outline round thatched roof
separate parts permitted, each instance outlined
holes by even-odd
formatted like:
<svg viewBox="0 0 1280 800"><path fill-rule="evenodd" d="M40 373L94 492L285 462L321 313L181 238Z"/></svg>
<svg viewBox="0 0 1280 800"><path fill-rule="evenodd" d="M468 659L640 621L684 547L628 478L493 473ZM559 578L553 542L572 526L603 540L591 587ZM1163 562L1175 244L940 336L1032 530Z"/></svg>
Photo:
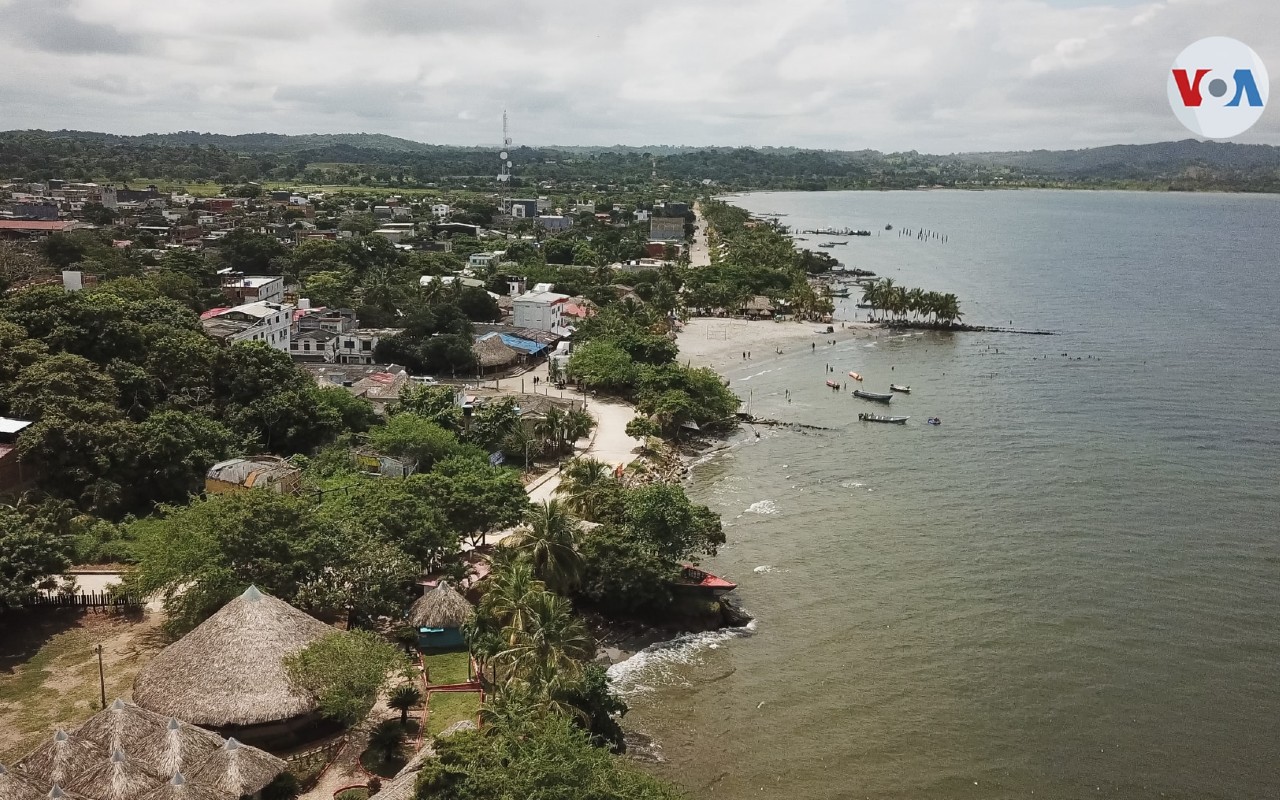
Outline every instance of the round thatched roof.
<svg viewBox="0 0 1280 800"><path fill-rule="evenodd" d="M102 748L109 753L121 748L137 763L157 776L171 775L202 761L223 744L223 739L216 734L185 722L144 709L132 703L117 699L107 709L91 718L74 732L74 736Z"/></svg>
<svg viewBox="0 0 1280 800"><path fill-rule="evenodd" d="M141 800L226 800L228 793L208 785L188 782L181 772L174 774L172 778L154 789L149 793L142 796Z"/></svg>
<svg viewBox="0 0 1280 800"><path fill-rule="evenodd" d="M0 797L10 800L41 800L45 795L36 784L13 772L8 771L4 765L0 763Z"/></svg>
<svg viewBox="0 0 1280 800"><path fill-rule="evenodd" d="M93 768L73 778L65 788L69 791L100 800L134 800L151 789L156 785L158 778L125 755L123 751L116 749L109 759L105 759Z"/></svg>
<svg viewBox="0 0 1280 800"><path fill-rule="evenodd" d="M190 775L191 784L202 784L235 796L254 794L269 784L286 769L286 762L261 750L241 745L235 738L229 738L223 747L216 751Z"/></svg>
<svg viewBox="0 0 1280 800"><path fill-rule="evenodd" d="M411 608L408 615L410 623L419 627L444 628L457 628L470 620L475 611L468 601L442 579L436 586L417 600Z"/></svg>
<svg viewBox="0 0 1280 800"><path fill-rule="evenodd" d="M181 639L164 649L137 674L132 695L141 707L207 727L243 726L291 719L316 710L318 700L312 695L293 687L282 664L285 658L335 630L284 602L251 587Z"/></svg>
<svg viewBox="0 0 1280 800"><path fill-rule="evenodd" d="M107 758L107 751L70 735L59 729L50 740L14 764L14 771L41 787L60 786Z"/></svg>

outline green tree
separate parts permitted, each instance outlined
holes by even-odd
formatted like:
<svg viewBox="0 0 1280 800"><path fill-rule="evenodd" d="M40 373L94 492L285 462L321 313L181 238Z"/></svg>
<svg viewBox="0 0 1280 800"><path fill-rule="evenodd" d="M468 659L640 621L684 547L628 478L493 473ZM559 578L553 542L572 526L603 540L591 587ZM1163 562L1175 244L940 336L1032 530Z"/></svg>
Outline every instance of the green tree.
<svg viewBox="0 0 1280 800"><path fill-rule="evenodd" d="M394 646L373 633L361 630L329 633L296 653L286 656L284 663L289 680L299 688L318 696L321 713L346 726L353 725L365 716L393 672L408 667L403 654Z"/></svg>
<svg viewBox="0 0 1280 800"><path fill-rule="evenodd" d="M660 620L673 603L671 584L678 574L678 564L675 560L658 555L650 542L625 527L605 525L584 538L581 547L584 577L578 595L603 613L616 617L640 617Z"/></svg>
<svg viewBox="0 0 1280 800"><path fill-rule="evenodd" d="M561 481L555 493L563 496L568 510L582 519L592 522L601 522L608 518L620 517L622 513L623 488L620 482L613 477L612 469L605 463L590 457L580 457L572 460L565 467Z"/></svg>
<svg viewBox="0 0 1280 800"><path fill-rule="evenodd" d="M316 398L320 404L327 407L337 413L342 430L359 433L366 432L378 422L378 417L372 405L367 399L353 395L343 387L320 387L316 393Z"/></svg>
<svg viewBox="0 0 1280 800"><path fill-rule="evenodd" d="M481 800L485 798L538 798L542 800L581 800L585 798L628 800L677 800L681 793L591 744L590 736L565 718L557 715L538 717L513 711L510 718L520 721L518 731L494 727L494 733L466 732L437 742L437 758L428 761L420 773L415 796L416 800L429 800L446 797L461 800Z"/></svg>
<svg viewBox="0 0 1280 800"><path fill-rule="evenodd" d="M430 421L446 430L456 432L460 430L462 425L462 410L458 404L453 386L433 386L411 383L402 389L397 411L410 413Z"/></svg>
<svg viewBox="0 0 1280 800"><path fill-rule="evenodd" d="M579 524L560 501L552 499L534 506L526 517L526 524L502 542L502 546L514 549L529 559L535 574L551 591L565 593L574 589L582 578L582 561L577 549L579 534Z"/></svg>
<svg viewBox="0 0 1280 800"><path fill-rule="evenodd" d="M136 521L129 526L139 567L127 582L141 594L161 593L172 630L180 633L194 627L252 583L286 602L297 602L299 589L328 566L316 544L324 531L322 524L302 500L264 490L249 490L200 498L183 507L164 506L155 516Z"/></svg>
<svg viewBox="0 0 1280 800"><path fill-rule="evenodd" d="M489 452L500 449L505 439L520 426L520 415L514 398L506 397L489 401L474 411L464 439Z"/></svg>
<svg viewBox="0 0 1280 800"><path fill-rule="evenodd" d="M445 515L460 534L470 535L474 543L488 530L515 524L521 519L528 506L528 499L517 471L491 466L482 458L459 456L440 461L429 474L414 477L421 479L431 500Z"/></svg>
<svg viewBox="0 0 1280 800"><path fill-rule="evenodd" d="M369 434L371 445L383 454L410 459L416 463L419 472L430 471L436 462L447 458L458 452L460 444L455 435L428 418L412 413L398 413L387 420L386 424L373 429Z"/></svg>
<svg viewBox="0 0 1280 800"><path fill-rule="evenodd" d="M458 534L443 511L434 503L423 476L415 475L406 480L382 479L364 483L354 492L332 493L326 496L321 508L322 517L333 524L360 532L374 539L396 547L412 558L419 568L440 566L457 553Z"/></svg>
<svg viewBox="0 0 1280 800"><path fill-rule="evenodd" d="M692 504L680 485L657 483L631 491L626 499L626 524L661 557L669 559L687 559L698 553L714 554L725 539L719 516L705 506Z"/></svg>
<svg viewBox="0 0 1280 800"><path fill-rule="evenodd" d="M68 528L70 514L63 510L59 513L49 513L50 509L27 506L19 507L0 505L0 612L20 607L34 593L36 584L61 573L69 566L72 544Z"/></svg>
<svg viewBox="0 0 1280 800"><path fill-rule="evenodd" d="M401 712L401 725L407 725L409 711L421 704L423 699L421 691L412 683L405 683L396 687L390 692L387 703L388 707Z"/></svg>

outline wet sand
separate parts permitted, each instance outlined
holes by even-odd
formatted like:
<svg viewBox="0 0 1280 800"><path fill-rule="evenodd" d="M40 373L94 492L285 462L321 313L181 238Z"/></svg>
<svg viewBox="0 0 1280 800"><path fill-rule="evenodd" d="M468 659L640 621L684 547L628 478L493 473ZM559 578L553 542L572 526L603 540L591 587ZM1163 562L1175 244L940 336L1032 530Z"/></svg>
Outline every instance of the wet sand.
<svg viewBox="0 0 1280 800"><path fill-rule="evenodd" d="M687 322L677 338L681 361L711 368L722 374L727 366L746 363L742 353L750 353L750 362L784 357L789 353L811 350L811 343L820 348L831 339L840 342L856 337L876 336L877 326L858 322L834 322L832 333L825 333L826 324L814 322L751 321L726 318L694 318Z"/></svg>

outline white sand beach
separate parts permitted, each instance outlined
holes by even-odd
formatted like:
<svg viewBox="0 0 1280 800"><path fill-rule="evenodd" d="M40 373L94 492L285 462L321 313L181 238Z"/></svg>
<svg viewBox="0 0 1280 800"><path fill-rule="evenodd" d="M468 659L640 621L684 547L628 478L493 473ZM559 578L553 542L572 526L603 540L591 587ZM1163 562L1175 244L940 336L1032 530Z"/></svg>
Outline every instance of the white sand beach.
<svg viewBox="0 0 1280 800"><path fill-rule="evenodd" d="M743 352L750 352L753 359L773 358L777 356L776 350L781 347L784 357L787 352L797 352L815 342L820 346L828 340L845 341L856 336L876 336L876 327L867 323L834 322L834 333L825 333L826 324L814 322L795 322L753 321L725 318L695 318L686 322L677 339L681 361L697 366L706 366L720 372L728 365L742 363Z"/></svg>

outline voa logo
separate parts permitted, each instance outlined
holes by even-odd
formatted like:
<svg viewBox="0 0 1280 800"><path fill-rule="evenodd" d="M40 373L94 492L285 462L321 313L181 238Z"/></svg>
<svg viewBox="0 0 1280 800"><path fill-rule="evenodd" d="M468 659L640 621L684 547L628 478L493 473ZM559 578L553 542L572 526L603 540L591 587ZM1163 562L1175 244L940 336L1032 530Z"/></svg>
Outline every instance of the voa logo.
<svg viewBox="0 0 1280 800"><path fill-rule="evenodd" d="M1253 50L1237 40L1227 37L1208 37L1195 42L1182 51L1174 61L1168 80L1168 95L1170 104L1179 121L1192 132L1206 138L1219 139L1233 137L1247 130L1262 116L1268 98L1269 82L1265 66Z"/></svg>

